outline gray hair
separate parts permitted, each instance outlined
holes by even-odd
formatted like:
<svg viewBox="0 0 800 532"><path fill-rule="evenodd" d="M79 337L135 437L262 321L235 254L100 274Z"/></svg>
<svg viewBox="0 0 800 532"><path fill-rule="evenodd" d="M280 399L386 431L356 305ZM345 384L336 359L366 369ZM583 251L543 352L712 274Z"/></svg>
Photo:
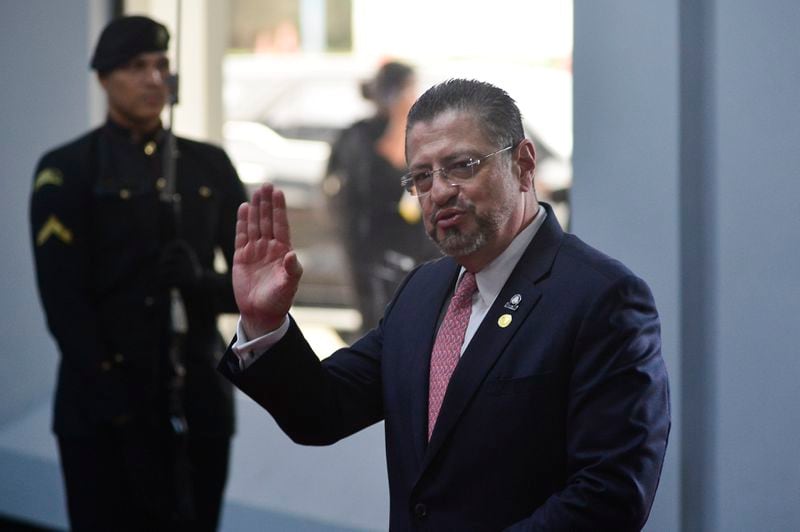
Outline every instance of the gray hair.
<svg viewBox="0 0 800 532"><path fill-rule="evenodd" d="M406 133L418 122L429 122L445 111L454 110L474 113L479 119L480 126L485 136L499 148L516 144L525 137L520 111L514 100L503 90L489 83L465 79L450 79L427 90L415 103L409 112Z"/></svg>

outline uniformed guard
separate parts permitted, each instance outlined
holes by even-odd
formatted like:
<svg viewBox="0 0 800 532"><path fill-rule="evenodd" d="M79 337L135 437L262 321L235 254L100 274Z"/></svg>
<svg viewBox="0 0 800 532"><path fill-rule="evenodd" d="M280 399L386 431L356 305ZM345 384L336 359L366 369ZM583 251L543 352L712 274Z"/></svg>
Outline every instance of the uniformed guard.
<svg viewBox="0 0 800 532"><path fill-rule="evenodd" d="M176 190L181 199L180 234L176 237L174 216L158 198L165 184L163 155L167 136L159 119L169 95L168 32L164 26L146 17L122 17L111 22L101 33L91 63L107 96L108 116L104 125L44 155L37 166L32 190L30 215L39 289L49 328L61 352L55 400L53 428L58 442L72 530L216 530L227 475L230 439L234 428L232 397L229 385L217 375L215 364L225 347L215 326L218 313L236 310L229 273L216 272L213 261L218 251L232 265L237 206L247 198L227 154L217 147L177 137ZM175 480L173 433L169 423L169 384L173 372L166 353L170 345L170 289L179 288L188 320L183 365L182 409L189 427L186 447L193 515L176 512L176 503L184 495Z"/></svg>

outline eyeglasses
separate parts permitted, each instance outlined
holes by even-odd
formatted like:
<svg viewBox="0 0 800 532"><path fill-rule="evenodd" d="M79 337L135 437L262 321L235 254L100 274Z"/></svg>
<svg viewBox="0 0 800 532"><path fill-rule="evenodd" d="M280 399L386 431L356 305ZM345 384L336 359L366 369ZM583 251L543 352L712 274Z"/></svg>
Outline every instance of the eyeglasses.
<svg viewBox="0 0 800 532"><path fill-rule="evenodd" d="M468 182L473 178L480 164L487 159L495 155L511 149L515 146L512 144L490 154L477 158L469 158L465 160L461 160L444 167L435 170L415 171L409 172L401 178L401 186L413 196L422 197L430 193L433 185L434 178L436 174L441 174L442 178L451 186L460 186Z"/></svg>

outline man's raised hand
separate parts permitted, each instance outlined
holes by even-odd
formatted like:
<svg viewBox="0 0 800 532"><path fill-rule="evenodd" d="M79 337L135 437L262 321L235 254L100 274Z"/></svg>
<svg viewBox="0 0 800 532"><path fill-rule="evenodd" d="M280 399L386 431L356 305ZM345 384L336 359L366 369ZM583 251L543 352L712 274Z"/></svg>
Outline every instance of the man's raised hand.
<svg viewBox="0 0 800 532"><path fill-rule="evenodd" d="M291 306L302 274L302 268L291 245L285 199L283 193L269 185L264 185L254 193L250 203L240 205L237 216L235 247L232 271L234 293L245 333L250 340L279 328Z"/></svg>

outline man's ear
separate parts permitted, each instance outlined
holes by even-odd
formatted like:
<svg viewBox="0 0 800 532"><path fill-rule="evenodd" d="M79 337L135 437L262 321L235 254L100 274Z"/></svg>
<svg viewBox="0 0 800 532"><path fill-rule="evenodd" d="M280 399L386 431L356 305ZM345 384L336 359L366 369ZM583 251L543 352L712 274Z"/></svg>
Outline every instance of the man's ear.
<svg viewBox="0 0 800 532"><path fill-rule="evenodd" d="M519 166L520 191L529 191L533 186L536 163L535 147L533 143L530 139L524 138L515 149L516 155L515 163Z"/></svg>
<svg viewBox="0 0 800 532"><path fill-rule="evenodd" d="M97 72L97 79L102 88L107 91L108 78L107 74L102 74L99 72Z"/></svg>

